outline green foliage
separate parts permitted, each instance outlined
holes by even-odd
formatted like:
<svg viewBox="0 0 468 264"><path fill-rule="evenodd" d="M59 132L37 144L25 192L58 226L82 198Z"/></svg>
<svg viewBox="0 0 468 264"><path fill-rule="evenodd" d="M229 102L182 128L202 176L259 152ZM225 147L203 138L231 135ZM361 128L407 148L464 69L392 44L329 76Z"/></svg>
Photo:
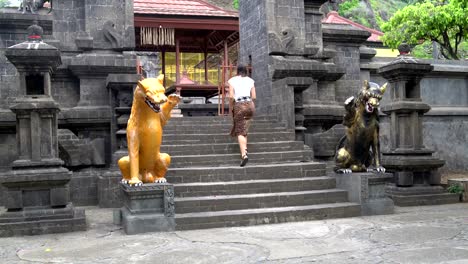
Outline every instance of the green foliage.
<svg viewBox="0 0 468 264"><path fill-rule="evenodd" d="M460 58L463 59L468 59L468 39L465 39L460 45L459 50L460 56L461 54Z"/></svg>
<svg viewBox="0 0 468 264"><path fill-rule="evenodd" d="M408 6L396 12L390 20L382 25L382 30L386 33L382 38L383 43L392 48L396 48L403 42L413 45L417 45L426 40L437 42L440 47L440 51L443 56L448 59L460 59L464 50L459 51L460 44L468 39L468 1L464 0L428 0L424 2Z"/></svg>
<svg viewBox="0 0 468 264"><path fill-rule="evenodd" d="M339 5L339 9L338 11L339 15L344 16L348 16L351 11L359 6L359 0L348 0L343 2Z"/></svg>
<svg viewBox="0 0 468 264"><path fill-rule="evenodd" d="M417 58L430 59L434 58L433 57L433 45L431 41L426 41L421 44L414 47L411 52L411 55Z"/></svg>
<svg viewBox="0 0 468 264"><path fill-rule="evenodd" d="M232 4L235 9L239 9L239 0L233 0L233 4Z"/></svg>
<svg viewBox="0 0 468 264"><path fill-rule="evenodd" d="M403 1L405 0L369 0L370 3L374 12L376 18L377 24L378 24L380 28L383 21L384 22L388 20L394 13L403 8L408 4ZM382 21L378 22L380 18Z"/></svg>
<svg viewBox="0 0 468 264"><path fill-rule="evenodd" d="M450 185L447 189L447 190L449 193L462 194L464 191L464 189L462 185L458 184L454 184Z"/></svg>
<svg viewBox="0 0 468 264"><path fill-rule="evenodd" d="M10 5L10 4L9 0L0 0L0 8L2 8Z"/></svg>

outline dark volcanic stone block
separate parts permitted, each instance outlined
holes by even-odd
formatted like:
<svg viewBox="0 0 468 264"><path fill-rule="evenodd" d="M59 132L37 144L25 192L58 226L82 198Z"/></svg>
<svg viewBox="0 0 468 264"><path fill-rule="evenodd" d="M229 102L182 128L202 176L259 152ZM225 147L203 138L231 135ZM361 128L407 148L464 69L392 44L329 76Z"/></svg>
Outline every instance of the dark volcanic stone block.
<svg viewBox="0 0 468 264"><path fill-rule="evenodd" d="M82 231L86 230L86 222L84 210L80 209L75 209L71 203L62 208L30 208L20 211L7 212L1 215L0 216L0 237L20 236L29 235L36 235L77 231Z"/></svg>

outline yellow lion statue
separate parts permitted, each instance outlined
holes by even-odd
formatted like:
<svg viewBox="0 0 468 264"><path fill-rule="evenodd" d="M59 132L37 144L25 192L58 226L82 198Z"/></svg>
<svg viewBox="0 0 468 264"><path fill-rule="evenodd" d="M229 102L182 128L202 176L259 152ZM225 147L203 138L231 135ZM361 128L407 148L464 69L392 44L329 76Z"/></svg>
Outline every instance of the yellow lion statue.
<svg viewBox="0 0 468 264"><path fill-rule="evenodd" d="M127 140L129 155L123 157L117 162L123 176L122 182L126 184L135 185L141 185L144 183L162 183L166 182L165 175L171 161L170 155L164 153L160 153L160 147L162 142L163 128L171 116L171 110L181 101L180 95L172 94L167 97L165 95L165 89L162 84L163 84L164 75L160 74L158 78L149 78L139 81L134 93L133 102L127 128Z"/></svg>

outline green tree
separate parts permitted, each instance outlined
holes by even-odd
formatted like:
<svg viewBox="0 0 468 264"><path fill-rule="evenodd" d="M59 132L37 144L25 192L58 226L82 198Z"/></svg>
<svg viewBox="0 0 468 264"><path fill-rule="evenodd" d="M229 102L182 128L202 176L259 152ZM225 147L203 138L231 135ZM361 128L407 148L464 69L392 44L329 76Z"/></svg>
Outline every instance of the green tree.
<svg viewBox="0 0 468 264"><path fill-rule="evenodd" d="M413 45L417 45L427 40L438 42L442 56L448 59L461 59L465 52L463 49L464 45L459 45L468 39L468 0L428 0L424 2L408 6L396 12L390 20L382 25L382 29L385 33L382 39L383 43L392 48L396 48L403 42Z"/></svg>
<svg viewBox="0 0 468 264"><path fill-rule="evenodd" d="M0 8L6 7L6 6L10 5L10 4L9 0L0 0Z"/></svg>
<svg viewBox="0 0 468 264"><path fill-rule="evenodd" d="M239 8L239 0L233 0L233 7L237 9Z"/></svg>

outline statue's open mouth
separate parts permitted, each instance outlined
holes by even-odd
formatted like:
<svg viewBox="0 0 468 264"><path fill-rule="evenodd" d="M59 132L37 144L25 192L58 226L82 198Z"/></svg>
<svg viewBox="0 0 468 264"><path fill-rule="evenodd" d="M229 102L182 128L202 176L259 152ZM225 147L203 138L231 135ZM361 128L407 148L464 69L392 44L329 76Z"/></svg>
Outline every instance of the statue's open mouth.
<svg viewBox="0 0 468 264"><path fill-rule="evenodd" d="M372 113L374 111L374 107L369 103L367 103L366 106L366 110L368 113Z"/></svg>
<svg viewBox="0 0 468 264"><path fill-rule="evenodd" d="M160 110L160 105L152 102L150 99L146 98L145 97L145 102L154 112L159 113L161 109Z"/></svg>

